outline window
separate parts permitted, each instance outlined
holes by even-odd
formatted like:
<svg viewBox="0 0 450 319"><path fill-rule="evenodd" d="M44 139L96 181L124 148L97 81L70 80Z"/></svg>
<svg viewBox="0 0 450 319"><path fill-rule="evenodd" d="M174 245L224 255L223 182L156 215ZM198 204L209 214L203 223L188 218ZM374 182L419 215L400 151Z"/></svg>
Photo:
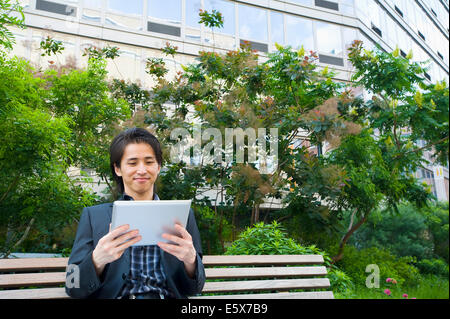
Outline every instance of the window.
<svg viewBox="0 0 450 319"><path fill-rule="evenodd" d="M271 42L272 44L276 43L280 44L284 44L284 27L283 16L282 14L277 12L272 11L270 12L271 26Z"/></svg>
<svg viewBox="0 0 450 319"><path fill-rule="evenodd" d="M396 5L395 7L395 11L402 17L403 17L403 13Z"/></svg>
<svg viewBox="0 0 450 319"><path fill-rule="evenodd" d="M338 2L336 1L319 0L315 0L315 6L316 6L333 10L339 11L339 4L335 2Z"/></svg>
<svg viewBox="0 0 450 319"><path fill-rule="evenodd" d="M356 29L346 27L342 27L343 36L344 52L344 56L347 60L349 51L348 50L352 45L354 41L358 39L358 34ZM351 63L348 60L349 65L349 67Z"/></svg>
<svg viewBox="0 0 450 319"><path fill-rule="evenodd" d="M220 0L204 0L205 10L212 13L212 10L216 10L220 12L223 16L224 22L223 28L218 29L213 31L216 32L223 33L235 36L235 10L234 3L228 1Z"/></svg>
<svg viewBox="0 0 450 319"><path fill-rule="evenodd" d="M84 1L84 7L86 8L97 9L101 9L102 7L102 0L87 0L89 1Z"/></svg>
<svg viewBox="0 0 450 319"><path fill-rule="evenodd" d="M419 31L418 30L418 35L425 41L426 40L424 35Z"/></svg>
<svg viewBox="0 0 450 319"><path fill-rule="evenodd" d="M91 0L89 1L85 1L84 3L84 7L82 12L81 19L90 22L101 23L101 19L102 1L100 0Z"/></svg>
<svg viewBox="0 0 450 319"><path fill-rule="evenodd" d="M126 1L118 0L108 0L108 9L115 12L116 13L120 13L137 15L141 15L143 11L143 1L141 0L130 0Z"/></svg>
<svg viewBox="0 0 450 319"><path fill-rule="evenodd" d="M312 21L310 20L297 17L290 15L285 15L286 29L286 43L296 49L298 49L303 45L304 48L308 50L314 50L313 36Z"/></svg>
<svg viewBox="0 0 450 319"><path fill-rule="evenodd" d="M342 13L349 15L354 15L355 12L354 7L355 7L354 2L353 0L341 0L341 2L339 8Z"/></svg>
<svg viewBox="0 0 450 319"><path fill-rule="evenodd" d="M198 28L200 27L199 20L199 12L201 8L201 0L185 0L185 4L186 12L185 11L186 17L186 25L190 27Z"/></svg>
<svg viewBox="0 0 450 319"><path fill-rule="evenodd" d="M173 23L177 24L181 24L181 0L166 0L162 1L158 0L148 0L148 17Z"/></svg>
<svg viewBox="0 0 450 319"><path fill-rule="evenodd" d="M73 17L77 16L77 7L78 1L67 1L70 5L60 3L52 1L36 0L36 9L39 10L50 12L63 15L69 16L73 16Z"/></svg>
<svg viewBox="0 0 450 319"><path fill-rule="evenodd" d="M307 6L311 6L312 4L312 0L291 0L289 1L293 2L303 5Z"/></svg>
<svg viewBox="0 0 450 319"><path fill-rule="evenodd" d="M204 41L208 43L216 45L227 48L236 48L235 33L235 5L233 2L221 0L204 0L204 9L210 13L215 10L221 13L224 21L223 27L218 29L219 28L214 28L214 36L209 28L208 27L204 33Z"/></svg>
<svg viewBox="0 0 450 319"><path fill-rule="evenodd" d="M143 29L143 21L142 17L143 9L143 0L130 0L126 2L119 0L108 0L108 11L105 18L105 22L107 25L111 25L122 28L131 29L142 31Z"/></svg>
<svg viewBox="0 0 450 319"><path fill-rule="evenodd" d="M398 43L397 32L398 26L396 22L389 16L386 16L386 29L389 30L385 35L385 40L386 38L387 42L391 48L395 48Z"/></svg>
<svg viewBox="0 0 450 319"><path fill-rule="evenodd" d="M253 40L263 42L268 42L267 12L266 10L254 7L243 5L239 5L238 9L239 11L239 38L247 40Z"/></svg>
<svg viewBox="0 0 450 319"><path fill-rule="evenodd" d="M336 55L342 56L342 46L341 31L339 26L333 24L321 22L316 22L316 32L317 48L319 52Z"/></svg>
<svg viewBox="0 0 450 319"><path fill-rule="evenodd" d="M410 36L401 28L397 28L398 34L398 45L400 49L401 49L405 52L409 52L409 51L412 47L412 42Z"/></svg>
<svg viewBox="0 0 450 319"><path fill-rule="evenodd" d="M368 4L368 8L366 10L371 13L370 14L371 23L370 27L380 36L382 36L381 23L381 14L382 14L381 10L379 6L374 0L370 0Z"/></svg>

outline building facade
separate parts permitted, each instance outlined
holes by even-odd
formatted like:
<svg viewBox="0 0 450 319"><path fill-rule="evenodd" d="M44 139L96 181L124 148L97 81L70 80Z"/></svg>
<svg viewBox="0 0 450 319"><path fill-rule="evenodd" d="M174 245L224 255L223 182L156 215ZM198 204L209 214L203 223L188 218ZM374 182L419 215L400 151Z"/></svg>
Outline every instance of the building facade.
<svg viewBox="0 0 450 319"><path fill-rule="evenodd" d="M252 47L263 55L275 49L275 43L316 51L319 56L319 66L327 66L338 72L336 80L349 81L352 70L346 56L347 49L355 39L362 40L368 48L373 48L376 42L386 51L392 51L398 46L401 54L405 56L412 50L414 61L430 60L430 67L426 75L430 82L449 80L449 0L214 0L20 0L24 8L26 29L12 29L17 43L12 53L26 58L36 65L45 67L56 57L41 57L40 42L48 35L62 42L65 48L64 53L57 58L59 63L71 63L81 67L86 66L87 58L83 56L84 49L94 45L98 47L117 46L121 55L108 64L109 74L113 77L140 83L144 88L153 86L152 78L145 73L146 59L153 57L166 59L166 65L172 68L172 75L184 65L193 62L200 50L214 50L224 52L238 48L243 41L249 41ZM449 200L448 167L431 165L415 173L417 177L428 183L439 200ZM214 9L222 13L224 20L224 28L211 30L198 23L200 8L209 11ZM163 55L161 49L168 43L178 47L178 53L173 60Z"/></svg>

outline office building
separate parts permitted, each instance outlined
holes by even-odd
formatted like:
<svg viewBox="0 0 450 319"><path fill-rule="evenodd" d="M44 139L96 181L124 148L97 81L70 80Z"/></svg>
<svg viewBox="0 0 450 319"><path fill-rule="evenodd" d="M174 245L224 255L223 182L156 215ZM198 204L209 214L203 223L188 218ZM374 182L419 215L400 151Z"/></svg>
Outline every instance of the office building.
<svg viewBox="0 0 450 319"><path fill-rule="evenodd" d="M313 50L319 54L319 65L331 67L338 72L336 80L349 81L351 74L351 67L346 56L347 49L355 39L362 40L369 49L377 42L385 51L393 51L397 45L404 56L412 49L415 61L430 60L430 68L426 75L429 81L434 82L449 79L449 0L241 0L237 1L223 0L126 0L21 0L25 10L27 30L13 29L17 43L13 53L22 56L39 65L45 66L55 57L41 57L39 47L40 41L48 35L63 42L65 48L60 63L71 62L83 67L87 58L82 56L84 49L92 45L103 47L107 45L120 47L120 56L107 66L112 77L139 82L144 87L152 86L152 78L145 73L146 59L152 57L160 57L167 60L167 66L172 67L172 73L182 65L193 61L199 50L215 50L219 52L238 48L243 41L249 41L253 48L264 54L275 49L275 43ZM431 185L437 197L442 200L448 200L448 166L430 166L418 172L417 176ZM224 17L224 27L214 32L198 23L199 9L220 11ZM179 49L174 59L164 56L161 51L167 41Z"/></svg>

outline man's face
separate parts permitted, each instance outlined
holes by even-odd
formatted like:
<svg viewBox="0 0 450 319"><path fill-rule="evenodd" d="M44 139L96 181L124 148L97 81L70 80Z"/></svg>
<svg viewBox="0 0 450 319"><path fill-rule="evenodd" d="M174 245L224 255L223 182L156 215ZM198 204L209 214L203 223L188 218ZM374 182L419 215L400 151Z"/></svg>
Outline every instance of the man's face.
<svg viewBox="0 0 450 319"><path fill-rule="evenodd" d="M137 195L145 195L151 191L160 171L160 167L156 159L154 151L151 146L146 143L131 143L126 146L121 161L120 168L114 165L116 174L122 177L125 193L133 197Z"/></svg>

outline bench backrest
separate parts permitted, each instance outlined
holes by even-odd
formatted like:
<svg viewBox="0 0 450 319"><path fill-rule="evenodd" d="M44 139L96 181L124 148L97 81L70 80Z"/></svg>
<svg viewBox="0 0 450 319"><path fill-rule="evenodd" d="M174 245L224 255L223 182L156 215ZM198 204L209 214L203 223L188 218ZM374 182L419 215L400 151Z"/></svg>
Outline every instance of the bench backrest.
<svg viewBox="0 0 450 319"><path fill-rule="evenodd" d="M250 255L228 256L203 256L207 281L201 295L192 298L334 298L331 291L319 291L330 287L330 281L325 277L328 271L322 265L324 261L322 255ZM20 259L0 259L0 298L18 298L22 299L47 298L68 298L64 288L68 258L22 258ZM320 290L318 291L297 291L295 290ZM19 289L24 287L29 289Z"/></svg>

